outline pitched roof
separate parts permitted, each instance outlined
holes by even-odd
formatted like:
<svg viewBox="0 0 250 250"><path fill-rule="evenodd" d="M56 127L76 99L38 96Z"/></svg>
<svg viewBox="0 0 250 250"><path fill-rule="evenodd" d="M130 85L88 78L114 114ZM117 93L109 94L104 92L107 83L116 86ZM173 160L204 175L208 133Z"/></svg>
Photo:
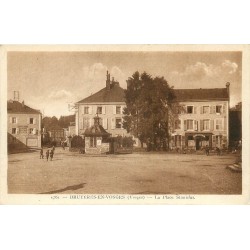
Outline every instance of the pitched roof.
<svg viewBox="0 0 250 250"><path fill-rule="evenodd" d="M117 102L125 102L125 96L124 89L117 85L114 85L109 91L106 87L102 89L94 94L76 103L94 103L98 102L102 103Z"/></svg>
<svg viewBox="0 0 250 250"><path fill-rule="evenodd" d="M91 127L86 129L84 133L85 136L101 136L105 137L106 136L110 136L111 134L106 131L101 125L96 124L92 126Z"/></svg>
<svg viewBox="0 0 250 250"><path fill-rule="evenodd" d="M17 101L12 101L12 100L7 102L7 113L17 113L28 114L26 113L31 114L39 114L42 113L38 110L33 109L28 106L24 105L24 104Z"/></svg>
<svg viewBox="0 0 250 250"><path fill-rule="evenodd" d="M190 101L209 100L229 100L229 95L227 91L227 88L219 88L203 89L199 88L201 89L174 89L174 93L177 101Z"/></svg>

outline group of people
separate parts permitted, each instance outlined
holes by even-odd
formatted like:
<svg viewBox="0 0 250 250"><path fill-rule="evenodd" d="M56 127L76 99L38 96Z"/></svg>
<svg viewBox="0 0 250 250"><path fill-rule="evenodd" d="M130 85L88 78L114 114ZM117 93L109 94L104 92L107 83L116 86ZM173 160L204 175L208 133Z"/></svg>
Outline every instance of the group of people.
<svg viewBox="0 0 250 250"><path fill-rule="evenodd" d="M52 160L54 155L55 147L54 145L51 150L47 149L45 156L46 155L47 162L48 161L50 157L51 162ZM44 157L43 150L43 146L40 150L40 159L43 159Z"/></svg>

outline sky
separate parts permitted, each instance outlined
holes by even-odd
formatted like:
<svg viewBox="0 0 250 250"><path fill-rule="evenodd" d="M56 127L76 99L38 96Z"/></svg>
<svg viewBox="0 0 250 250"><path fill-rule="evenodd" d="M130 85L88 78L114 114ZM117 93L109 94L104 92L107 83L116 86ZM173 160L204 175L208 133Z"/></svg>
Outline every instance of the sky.
<svg viewBox="0 0 250 250"><path fill-rule="evenodd" d="M226 83L230 81L230 105L231 107L241 101L241 90L242 60L241 52L168 52L164 51L160 52L105 52L8 52L7 62L8 64L8 99L13 99L13 91L19 91L19 100L25 102L25 104L35 109L39 109L46 116L55 116L68 115L72 114L72 110L69 110L68 104L72 104L92 94L105 87L106 81L106 71L108 70L113 78L119 82L121 87L126 88L126 81L136 70L141 73L145 71L154 77L157 76L162 76L168 81L169 85L175 88L221 88L225 87Z"/></svg>

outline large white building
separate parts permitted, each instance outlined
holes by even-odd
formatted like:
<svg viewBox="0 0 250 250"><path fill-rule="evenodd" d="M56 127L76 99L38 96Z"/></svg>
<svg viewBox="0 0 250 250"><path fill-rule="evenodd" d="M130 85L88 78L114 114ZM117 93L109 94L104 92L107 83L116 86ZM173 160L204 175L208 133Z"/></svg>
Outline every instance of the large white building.
<svg viewBox="0 0 250 250"><path fill-rule="evenodd" d="M172 135L172 146L181 148L186 147L198 150L208 145L211 148L219 147L220 148L227 147L229 143L229 104L230 98L229 87L229 83L227 83L225 88L203 89L175 89L176 100L182 108L178 118L175 122Z"/></svg>
<svg viewBox="0 0 250 250"><path fill-rule="evenodd" d="M110 75L107 71L106 87L105 87L96 93L76 103L77 108L76 111L76 119L75 123L76 127L76 135L82 135L87 128L91 127L94 123L94 118L97 114L101 118L100 123L107 132L114 136L120 135L124 136L128 135L126 131L122 125L123 109L125 106L124 93L124 89L119 86L119 82L114 81L114 79L110 80Z"/></svg>

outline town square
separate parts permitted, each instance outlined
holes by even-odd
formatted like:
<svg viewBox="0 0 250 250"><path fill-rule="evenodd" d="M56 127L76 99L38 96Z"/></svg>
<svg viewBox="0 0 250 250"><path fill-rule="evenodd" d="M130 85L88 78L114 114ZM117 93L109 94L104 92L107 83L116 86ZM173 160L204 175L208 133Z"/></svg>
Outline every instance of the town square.
<svg viewBox="0 0 250 250"><path fill-rule="evenodd" d="M242 112L241 91L241 52L182 52L178 53L160 52L67 52L34 52L30 53L20 52L8 52L8 94L9 98L7 103L8 139L8 193L13 194L182 194L242 194L242 127L241 116Z"/></svg>

